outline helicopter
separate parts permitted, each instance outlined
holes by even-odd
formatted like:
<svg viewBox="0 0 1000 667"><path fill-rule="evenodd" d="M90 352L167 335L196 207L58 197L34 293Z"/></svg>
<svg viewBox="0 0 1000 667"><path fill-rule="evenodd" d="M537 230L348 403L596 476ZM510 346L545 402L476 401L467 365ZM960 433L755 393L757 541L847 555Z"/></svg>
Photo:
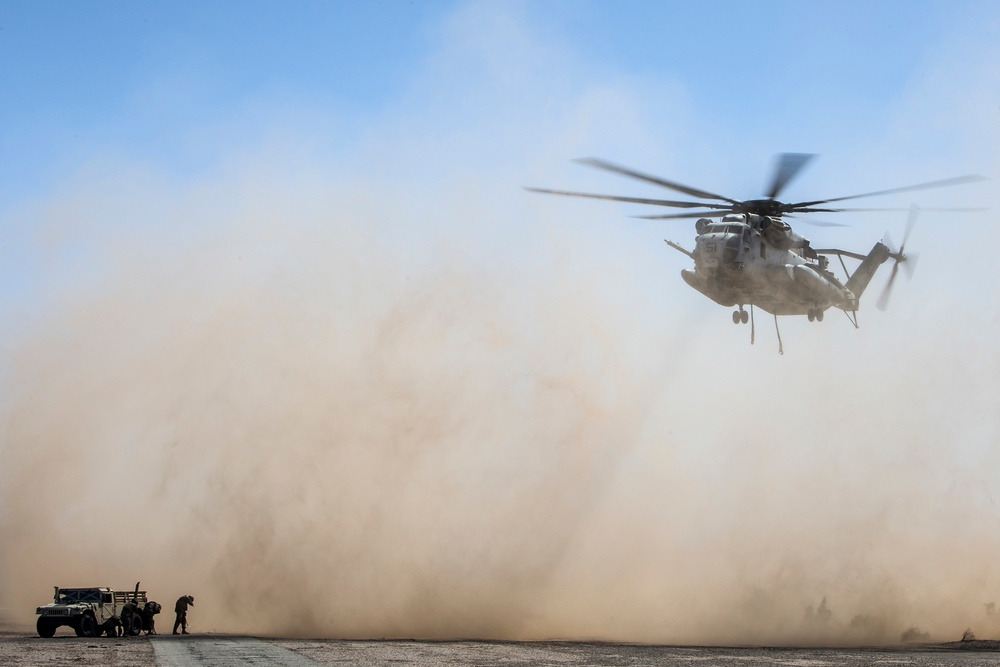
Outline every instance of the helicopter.
<svg viewBox="0 0 1000 667"><path fill-rule="evenodd" d="M774 173L764 198L742 201L654 176L596 158L581 158L579 163L670 189L693 198L715 201L683 201L609 195L531 187L524 188L532 192L698 210L688 212L635 216L644 219L695 219L695 250L689 250L670 240L664 240L672 248L691 258L695 267L682 269L681 277L691 287L722 306L735 307L731 320L736 324L751 324L751 345L754 341L753 314L754 306L773 315L779 343L779 353L783 353L777 316L806 315L809 321L823 322L825 312L833 307L843 311L857 329L857 313L861 297L880 266L891 259L894 263L889 278L876 306L885 311L900 265L911 272L916 258L905 253L905 246L920 209L912 205L903 238L898 250L879 240L867 254L834 248L816 249L782 217L808 213L830 213L848 211L886 211L906 209L832 208L823 206L842 201L962 184L985 179L971 175L848 196L789 203L776 200L780 193L815 155L804 153L785 153L778 156ZM842 281L830 269L830 258L836 255L847 278ZM853 271L849 271L844 257L861 261ZM816 226L844 226L837 223L802 220ZM968 211L978 209L927 209Z"/></svg>

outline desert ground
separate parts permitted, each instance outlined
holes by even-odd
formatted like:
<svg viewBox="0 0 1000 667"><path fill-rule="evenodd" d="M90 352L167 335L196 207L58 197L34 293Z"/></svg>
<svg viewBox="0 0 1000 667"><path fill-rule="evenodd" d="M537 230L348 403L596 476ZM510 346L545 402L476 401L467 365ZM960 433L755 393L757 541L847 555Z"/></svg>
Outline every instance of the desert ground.
<svg viewBox="0 0 1000 667"><path fill-rule="evenodd" d="M0 667L76 665L139 666L173 667L177 666L234 667L251 663L292 667L343 665L382 666L442 664L496 666L559 665L568 667L697 664L719 666L807 665L814 667L826 665L916 667L980 665L994 665L1000 662L1000 642L972 642L901 647L846 648L689 647L579 642L490 642L468 641L440 642L283 639L209 634L204 635L82 639L62 632L50 640L26 633L2 632L0 636Z"/></svg>

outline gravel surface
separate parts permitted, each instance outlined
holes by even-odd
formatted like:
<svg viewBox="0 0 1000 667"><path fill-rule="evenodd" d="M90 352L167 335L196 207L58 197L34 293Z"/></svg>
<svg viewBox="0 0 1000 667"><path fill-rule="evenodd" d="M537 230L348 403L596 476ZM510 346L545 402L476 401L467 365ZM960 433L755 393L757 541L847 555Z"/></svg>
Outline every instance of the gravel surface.
<svg viewBox="0 0 1000 667"><path fill-rule="evenodd" d="M24 666L101 665L113 667L150 666L154 664L153 649L147 637L109 638L79 638L66 628L61 628L52 639L43 639L34 634L0 632L0 667Z"/></svg>
<svg viewBox="0 0 1000 667"><path fill-rule="evenodd" d="M1000 642L968 642L910 647L854 649L682 647L574 642L436 642L269 639L211 634L180 637L165 635L149 638L80 638L62 631L52 640L25 633L0 632L0 667L66 665L233 667L244 665L299 667L356 665L363 667L413 665L463 665L515 667L533 665L563 667L666 666L759 667L777 665L820 667L831 665L854 667L976 667L1000 664Z"/></svg>
<svg viewBox="0 0 1000 667"><path fill-rule="evenodd" d="M866 667L876 666L897 667L921 667L994 666L1000 664L1000 642L986 642L973 651L971 646L932 646L860 649L759 648L686 647L574 642L453 642L286 640L272 639L271 643L296 652L323 666L358 665L362 667L413 665L463 665L516 667L538 665L564 667L665 666L760 667L776 665L820 667L828 665Z"/></svg>

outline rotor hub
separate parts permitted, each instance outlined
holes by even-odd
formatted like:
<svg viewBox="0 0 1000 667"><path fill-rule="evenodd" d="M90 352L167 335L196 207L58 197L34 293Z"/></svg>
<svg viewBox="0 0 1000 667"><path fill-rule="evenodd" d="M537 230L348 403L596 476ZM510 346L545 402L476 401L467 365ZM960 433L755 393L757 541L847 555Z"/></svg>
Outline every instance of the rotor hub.
<svg viewBox="0 0 1000 667"><path fill-rule="evenodd" d="M763 216L780 217L784 211L784 205L779 201L772 199L757 199L744 201L735 206L741 213L749 213Z"/></svg>

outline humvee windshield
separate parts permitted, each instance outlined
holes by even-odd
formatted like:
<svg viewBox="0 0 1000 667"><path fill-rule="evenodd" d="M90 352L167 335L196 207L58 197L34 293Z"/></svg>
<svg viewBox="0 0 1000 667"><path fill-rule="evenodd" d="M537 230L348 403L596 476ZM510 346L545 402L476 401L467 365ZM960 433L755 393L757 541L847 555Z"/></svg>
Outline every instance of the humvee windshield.
<svg viewBox="0 0 1000 667"><path fill-rule="evenodd" d="M58 603L62 604L85 603L101 603L101 591L97 589L60 589L58 597Z"/></svg>

